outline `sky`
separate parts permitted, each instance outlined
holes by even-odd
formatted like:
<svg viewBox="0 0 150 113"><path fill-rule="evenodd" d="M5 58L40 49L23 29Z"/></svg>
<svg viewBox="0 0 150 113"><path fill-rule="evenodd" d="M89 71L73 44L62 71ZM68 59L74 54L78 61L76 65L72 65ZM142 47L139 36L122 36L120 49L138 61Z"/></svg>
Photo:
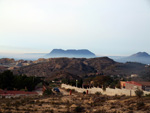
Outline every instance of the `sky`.
<svg viewBox="0 0 150 113"><path fill-rule="evenodd" d="M150 55L150 0L0 0L0 53L49 53L53 49L88 49L93 52L97 55L122 55L120 56L129 55L141 51L147 51Z"/></svg>

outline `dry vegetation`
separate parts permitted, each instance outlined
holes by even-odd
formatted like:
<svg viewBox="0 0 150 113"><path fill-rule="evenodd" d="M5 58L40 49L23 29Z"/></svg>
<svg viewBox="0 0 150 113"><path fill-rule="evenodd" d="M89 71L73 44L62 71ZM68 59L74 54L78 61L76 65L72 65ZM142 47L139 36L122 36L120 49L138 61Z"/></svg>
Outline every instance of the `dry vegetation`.
<svg viewBox="0 0 150 113"><path fill-rule="evenodd" d="M144 64L136 63L132 62L134 63L120 63L116 62L111 59L107 57L101 57L97 58L92 58L88 59L82 58L49 58L47 62L43 62L22 67L18 69L13 70L14 74L20 75L19 74L30 76L36 75L37 77L41 77L41 76L49 78L55 78L55 76L58 76L59 78L59 72L65 72L70 73L71 79L73 77L75 80L78 76L82 78L83 77L86 75L93 73L102 73L105 75L131 75L134 71L134 73L139 74L142 72L142 73L147 72ZM61 76L64 78L67 76ZM74 76L71 76L72 74Z"/></svg>
<svg viewBox="0 0 150 113"><path fill-rule="evenodd" d="M91 113L132 113L136 112L141 113L149 113L150 109L150 97L143 97L143 99L144 105L139 103L138 105L137 102L137 97L116 96L111 97L109 96L102 95L99 93L94 94L96 95L91 95L81 94L74 92L73 93L70 97L68 94L70 93L61 89L61 92L63 92L63 94L47 96L24 97L23 97L12 99L0 99L0 112L18 112L22 113L22 112L26 113L30 112L43 113L47 112L50 113L59 113L57 112L66 113L76 113L80 112Z"/></svg>

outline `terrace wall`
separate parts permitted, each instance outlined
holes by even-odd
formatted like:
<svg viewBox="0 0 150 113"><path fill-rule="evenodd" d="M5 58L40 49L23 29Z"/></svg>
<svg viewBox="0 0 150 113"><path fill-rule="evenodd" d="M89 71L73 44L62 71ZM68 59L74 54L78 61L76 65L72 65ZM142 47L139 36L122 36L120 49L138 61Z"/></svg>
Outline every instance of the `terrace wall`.
<svg viewBox="0 0 150 113"><path fill-rule="evenodd" d="M81 93L83 93L85 90L85 93L88 89L88 93L91 94L95 94L97 92L101 92L103 94L110 95L108 96L122 95L131 96L135 96L135 90L123 89L122 89L114 88L116 89L106 88L106 92L105 90L104 92L102 88L97 88L95 87L87 89L81 88L79 88L72 86L64 84L61 84L61 88L69 89L73 89L78 92ZM150 94L150 92L144 91L143 91L145 96L145 94Z"/></svg>

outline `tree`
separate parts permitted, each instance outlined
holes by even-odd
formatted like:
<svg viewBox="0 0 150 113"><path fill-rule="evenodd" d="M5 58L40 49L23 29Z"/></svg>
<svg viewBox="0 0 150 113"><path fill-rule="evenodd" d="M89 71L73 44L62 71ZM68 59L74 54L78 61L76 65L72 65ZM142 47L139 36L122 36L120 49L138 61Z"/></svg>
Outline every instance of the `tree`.
<svg viewBox="0 0 150 113"><path fill-rule="evenodd" d="M142 90L138 89L135 91L136 96L138 97L137 106L138 109L142 107L143 105L144 107L144 103L142 99L141 98L144 93Z"/></svg>
<svg viewBox="0 0 150 113"><path fill-rule="evenodd" d="M104 84L102 88L104 92L105 90L106 92L106 85Z"/></svg>
<svg viewBox="0 0 150 113"><path fill-rule="evenodd" d="M1 74L0 75L0 88L5 89L12 90L13 88L13 84L14 76L12 72L8 70L9 71L5 71Z"/></svg>
<svg viewBox="0 0 150 113"><path fill-rule="evenodd" d="M118 81L117 85L116 83L116 88L119 88L120 90L121 86L120 81Z"/></svg>
<svg viewBox="0 0 150 113"><path fill-rule="evenodd" d="M12 75L14 74L10 71L4 71L4 72L0 74L0 88L3 89L11 90L15 89L20 90L20 89L24 89L25 87L30 91L34 90L35 86L42 81L41 80L41 79L37 77L28 77L25 75L21 76L23 75Z"/></svg>
<svg viewBox="0 0 150 113"><path fill-rule="evenodd" d="M144 93L142 90L138 89L135 91L136 96L139 98L141 98Z"/></svg>
<svg viewBox="0 0 150 113"><path fill-rule="evenodd" d="M94 86L99 86L100 87L104 86L107 87L113 82L112 78L108 77L110 76L105 76L104 75L100 76L96 76L93 80L94 82Z"/></svg>

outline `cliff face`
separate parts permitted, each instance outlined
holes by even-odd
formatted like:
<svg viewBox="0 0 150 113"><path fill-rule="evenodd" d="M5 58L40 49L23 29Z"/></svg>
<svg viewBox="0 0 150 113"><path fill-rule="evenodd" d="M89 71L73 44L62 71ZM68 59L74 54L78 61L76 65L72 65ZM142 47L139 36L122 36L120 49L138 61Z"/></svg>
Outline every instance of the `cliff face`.
<svg viewBox="0 0 150 113"><path fill-rule="evenodd" d="M50 53L45 56L50 57L67 57L82 58L89 58L96 57L96 55L88 50L87 49L75 50L67 50L57 49L53 49Z"/></svg>

